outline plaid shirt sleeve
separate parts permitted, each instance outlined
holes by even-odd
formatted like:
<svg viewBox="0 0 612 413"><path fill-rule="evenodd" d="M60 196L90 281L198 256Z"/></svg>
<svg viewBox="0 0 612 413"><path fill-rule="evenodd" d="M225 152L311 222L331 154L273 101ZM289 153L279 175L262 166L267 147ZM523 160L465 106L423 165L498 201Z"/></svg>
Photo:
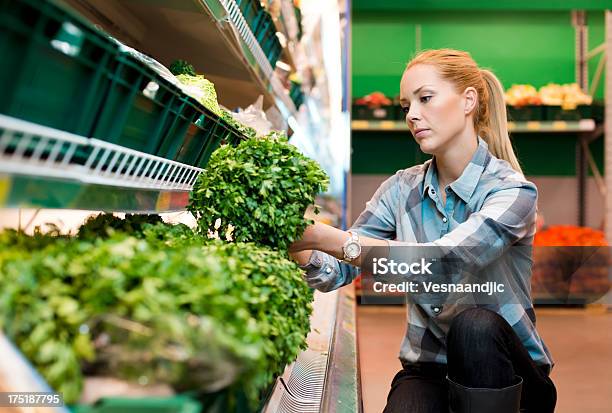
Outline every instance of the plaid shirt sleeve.
<svg viewBox="0 0 612 413"><path fill-rule="evenodd" d="M470 214L467 220L448 233L437 240L425 243L420 243L396 241L389 241L391 249L389 259L406 262L417 257L419 251L415 248L395 248L398 247L436 247L437 254L443 257L451 257L458 260L463 265L477 270L485 267L503 255L509 247L521 239L532 237L535 232L535 219L537 199L537 189L533 183L526 181L513 181L506 184L487 196L480 210ZM414 257L407 257L413 253Z"/></svg>
<svg viewBox="0 0 612 413"><path fill-rule="evenodd" d="M396 235L396 226L395 213L399 199L399 172L382 183L366 206L350 230L355 232L362 236L380 239L393 239ZM360 272L359 268L347 263L343 262L328 254L314 250L306 266L301 267L306 270L305 278L310 287L326 292L339 288L352 282Z"/></svg>

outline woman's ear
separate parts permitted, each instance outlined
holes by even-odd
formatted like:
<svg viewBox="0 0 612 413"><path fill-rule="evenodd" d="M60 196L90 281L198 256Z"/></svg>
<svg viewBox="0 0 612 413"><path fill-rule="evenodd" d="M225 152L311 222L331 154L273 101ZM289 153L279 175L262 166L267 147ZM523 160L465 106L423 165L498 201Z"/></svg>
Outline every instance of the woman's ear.
<svg viewBox="0 0 612 413"><path fill-rule="evenodd" d="M478 95L476 89L473 87L469 87L465 89L464 94L465 105L464 109L464 113L467 115L472 112L476 108L478 100Z"/></svg>

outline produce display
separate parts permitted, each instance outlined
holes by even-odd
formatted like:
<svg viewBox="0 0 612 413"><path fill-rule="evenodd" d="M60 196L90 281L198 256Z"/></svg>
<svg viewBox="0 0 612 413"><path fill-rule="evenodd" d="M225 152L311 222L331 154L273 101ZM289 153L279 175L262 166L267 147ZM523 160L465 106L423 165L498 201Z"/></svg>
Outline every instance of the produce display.
<svg viewBox="0 0 612 413"><path fill-rule="evenodd" d="M561 85L551 83L539 89L543 105L559 106L567 110L574 109L579 105L590 105L592 102L592 97L584 93L576 83L571 84Z"/></svg>
<svg viewBox="0 0 612 413"><path fill-rule="evenodd" d="M539 105L560 106L565 110L575 109L579 105L592 105L592 97L584 93L576 83L562 85L550 83L537 90L533 85L514 85L506 91L505 95L506 103L512 106Z"/></svg>
<svg viewBox="0 0 612 413"><path fill-rule="evenodd" d="M537 232L534 239L534 246L608 246L605 236L605 234L601 231L586 227L582 227L569 225L558 225L549 227L542 231Z"/></svg>
<svg viewBox="0 0 612 413"><path fill-rule="evenodd" d="M90 217L79 229L77 236L80 239L94 240L100 237L105 238L113 233L118 231L130 234L136 234L140 233L146 224L157 224L163 222L159 215L135 214L126 214L125 219L119 219L111 214L101 214Z"/></svg>
<svg viewBox="0 0 612 413"><path fill-rule="evenodd" d="M237 241L256 242L281 250L287 250L290 244L299 238L308 224L313 221L304 218L305 209L313 203L316 195L327 188L329 178L316 162L302 155L285 137L276 138L274 133L265 137L243 141L237 147L223 146L213 153L205 170L199 177L191 194L189 209L198 221L198 230L200 234L207 235L217 219L221 219L220 233L225 233L230 225L234 228L233 235Z"/></svg>
<svg viewBox="0 0 612 413"><path fill-rule="evenodd" d="M355 100L355 105L362 105L367 106L371 108L378 108L382 106L390 106L393 102L381 92L373 92L361 98Z"/></svg>
<svg viewBox="0 0 612 413"><path fill-rule="evenodd" d="M184 60L176 60L170 66L170 70L182 84L188 87L188 91L202 103L206 107L221 118L228 124L236 129L240 133L248 138L253 138L257 135L255 129L247 126L236 120L229 111L219 106L215 89L214 84L201 75L197 75L195 69L191 64Z"/></svg>
<svg viewBox="0 0 612 413"><path fill-rule="evenodd" d="M513 106L540 105L542 101L537 90L534 86L530 85L514 85L505 92L505 98L506 104Z"/></svg>
<svg viewBox="0 0 612 413"><path fill-rule="evenodd" d="M217 100L217 95L215 89L214 84L202 75L191 75L183 73L176 76L176 77L183 85L187 86L190 93L194 97L207 108L220 117L222 116L222 112Z"/></svg>
<svg viewBox="0 0 612 413"><path fill-rule="evenodd" d="M303 280L297 265L278 252L250 243L228 243L195 235L185 225L144 224L139 232L128 233L112 229L130 227L116 218L104 216L88 223L79 233L89 235L80 239L50 233L28 236L16 231L5 231L0 236L1 328L19 347L52 386L63 394L66 402L77 402L82 388L83 374L111 376L146 383L168 383L178 391L193 390L211 392L228 387L244 390L253 405L257 403L259 395L305 346L305 337L309 330L312 293ZM107 227L98 224L103 221L109 223Z"/></svg>
<svg viewBox="0 0 612 413"><path fill-rule="evenodd" d="M603 232L585 227L561 225L550 227L542 231L537 232L534 240L532 290L536 298L541 297L552 299L559 303L564 303L571 299L589 300L594 301L608 292L610 288L609 267L612 262L608 245Z"/></svg>
<svg viewBox="0 0 612 413"><path fill-rule="evenodd" d="M303 273L288 256L287 249L311 221L304 218L304 213L319 192L326 189L329 180L316 162L305 157L277 131L263 138L245 140L236 148L226 145L217 150L195 186L189 207L198 219L197 233L186 226L164 224L158 215L126 215L123 220L108 214L89 218L75 236L60 235L58 231L36 232L31 237L13 229L0 232L0 327L16 344L53 388L63 393L67 403L79 401L85 375L114 377L144 384L168 384L178 391L214 392L225 391L231 405L243 394L254 409L265 391L305 346L313 295L303 278Z"/></svg>
<svg viewBox="0 0 612 413"><path fill-rule="evenodd" d="M253 138L257 137L257 133L255 129L251 127L247 126L236 120L230 112L222 108L221 109L221 118L225 120L228 124L232 126L236 129L243 135L248 138Z"/></svg>
<svg viewBox="0 0 612 413"><path fill-rule="evenodd" d="M173 75L177 76L183 74L191 76L196 76L195 68L191 64L184 60L179 60L174 61L170 66L169 69Z"/></svg>

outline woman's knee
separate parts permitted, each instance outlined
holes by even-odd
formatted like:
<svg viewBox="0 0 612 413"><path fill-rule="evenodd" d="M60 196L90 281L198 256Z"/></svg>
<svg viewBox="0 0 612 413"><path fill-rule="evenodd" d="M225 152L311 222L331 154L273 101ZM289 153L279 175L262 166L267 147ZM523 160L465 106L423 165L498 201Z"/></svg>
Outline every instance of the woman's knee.
<svg viewBox="0 0 612 413"><path fill-rule="evenodd" d="M507 326L507 322L498 314L490 310L482 308L473 308L464 311L457 315L451 323L447 337L447 346L452 347L461 346L471 350L476 346L482 346L487 342L496 339L503 331Z"/></svg>

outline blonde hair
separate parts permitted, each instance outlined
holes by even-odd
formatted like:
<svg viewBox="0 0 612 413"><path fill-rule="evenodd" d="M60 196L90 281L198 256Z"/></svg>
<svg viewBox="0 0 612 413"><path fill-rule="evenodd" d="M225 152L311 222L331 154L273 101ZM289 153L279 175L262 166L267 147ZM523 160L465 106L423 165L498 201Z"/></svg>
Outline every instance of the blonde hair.
<svg viewBox="0 0 612 413"><path fill-rule="evenodd" d="M514 152L507 130L507 117L504 96L504 89L498 78L489 70L479 68L476 63L468 52L451 49L425 50L414 57L407 65L406 70L418 64L426 64L436 67L442 77L454 83L459 94L469 87L473 87L477 90L478 100L473 119L476 133L486 141L490 151L495 157L508 161L513 169L522 173L522 169Z"/></svg>

